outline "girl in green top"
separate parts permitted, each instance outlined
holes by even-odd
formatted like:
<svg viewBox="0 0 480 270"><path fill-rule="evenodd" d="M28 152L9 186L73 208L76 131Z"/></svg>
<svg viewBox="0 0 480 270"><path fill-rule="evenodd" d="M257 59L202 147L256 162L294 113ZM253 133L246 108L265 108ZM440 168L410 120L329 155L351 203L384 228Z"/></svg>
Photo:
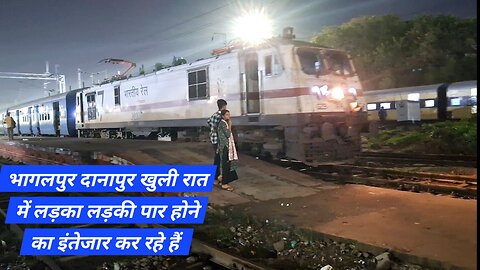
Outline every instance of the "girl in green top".
<svg viewBox="0 0 480 270"><path fill-rule="evenodd" d="M236 161L238 158L236 151L235 144L233 139L233 135L231 131L232 124L229 111L225 109L221 111L222 119L218 126L218 146L220 158L220 172L219 181L221 185L222 189L231 191L234 189L228 184L231 182L238 179L238 176L236 172Z"/></svg>

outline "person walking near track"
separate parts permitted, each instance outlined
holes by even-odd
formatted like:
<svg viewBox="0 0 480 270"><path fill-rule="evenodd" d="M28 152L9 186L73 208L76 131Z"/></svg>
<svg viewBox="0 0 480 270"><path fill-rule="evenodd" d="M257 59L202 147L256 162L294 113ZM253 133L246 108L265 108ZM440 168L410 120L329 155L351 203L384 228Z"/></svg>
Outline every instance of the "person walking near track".
<svg viewBox="0 0 480 270"><path fill-rule="evenodd" d="M14 120L10 115L10 112L7 112L7 114L3 122L6 126L8 135L8 139L9 141L13 140L13 131L16 126L16 122Z"/></svg>

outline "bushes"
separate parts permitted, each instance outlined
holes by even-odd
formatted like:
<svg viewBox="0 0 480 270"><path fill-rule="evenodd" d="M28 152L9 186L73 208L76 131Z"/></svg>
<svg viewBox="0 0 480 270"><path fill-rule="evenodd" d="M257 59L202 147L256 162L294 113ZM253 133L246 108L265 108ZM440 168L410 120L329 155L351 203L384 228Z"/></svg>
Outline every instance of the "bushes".
<svg viewBox="0 0 480 270"><path fill-rule="evenodd" d="M477 128L476 119L454 122L449 121L430 124L424 124L418 130L412 131L405 131L400 128L382 131L376 137L370 138L369 143L371 149L378 149L382 147L387 147L402 152L414 152L438 154L456 154L477 155Z"/></svg>

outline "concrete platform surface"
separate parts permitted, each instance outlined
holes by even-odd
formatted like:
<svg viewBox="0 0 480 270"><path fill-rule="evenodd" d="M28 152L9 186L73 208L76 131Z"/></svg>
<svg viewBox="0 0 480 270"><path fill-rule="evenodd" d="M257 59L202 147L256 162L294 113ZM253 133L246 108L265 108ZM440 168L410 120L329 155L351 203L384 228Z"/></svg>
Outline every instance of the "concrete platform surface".
<svg viewBox="0 0 480 270"><path fill-rule="evenodd" d="M466 200L421 193L415 193L357 185L337 185L319 180L297 172L275 166L246 155L239 155L239 179L231 184L236 188L231 192L215 188L213 192L207 194L211 203L219 205L232 205L253 215L267 219L274 219L303 228L401 252L469 269L476 269L477 263L477 200ZM27 145L46 148L57 147L74 151L99 152L123 158L135 164L210 164L212 160L211 146L207 143L191 143L125 140L54 138L31 138L25 141L16 140L14 145Z"/></svg>

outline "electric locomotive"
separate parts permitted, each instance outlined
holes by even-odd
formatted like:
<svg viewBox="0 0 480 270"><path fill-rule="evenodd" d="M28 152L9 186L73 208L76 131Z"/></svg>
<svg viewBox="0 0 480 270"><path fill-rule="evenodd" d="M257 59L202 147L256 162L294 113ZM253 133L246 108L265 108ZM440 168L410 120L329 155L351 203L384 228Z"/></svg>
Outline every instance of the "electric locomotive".
<svg viewBox="0 0 480 270"><path fill-rule="evenodd" d="M366 113L363 108L362 87L350 56L344 51L322 47L315 44L294 40L293 28L286 28L282 37L273 38L257 46L236 43L213 51L213 56L190 63L167 67L153 72L72 91L49 99L64 99L56 107L53 100L51 111L56 115L57 121L48 120L48 112L45 120L40 120L35 106L43 107L35 101L19 106L11 107L19 117L25 116L26 126L20 128L21 134L34 134L39 120L53 126L52 135L76 135L80 137L127 138L141 136L158 137L167 134L170 138L189 137L206 139L208 133L206 121L216 110L216 101L221 98L226 100L232 117L239 148L248 150L260 155L275 157L286 157L306 162L343 159L351 157L360 150L360 131L367 121ZM69 124L72 120L75 124L75 133Z"/></svg>

